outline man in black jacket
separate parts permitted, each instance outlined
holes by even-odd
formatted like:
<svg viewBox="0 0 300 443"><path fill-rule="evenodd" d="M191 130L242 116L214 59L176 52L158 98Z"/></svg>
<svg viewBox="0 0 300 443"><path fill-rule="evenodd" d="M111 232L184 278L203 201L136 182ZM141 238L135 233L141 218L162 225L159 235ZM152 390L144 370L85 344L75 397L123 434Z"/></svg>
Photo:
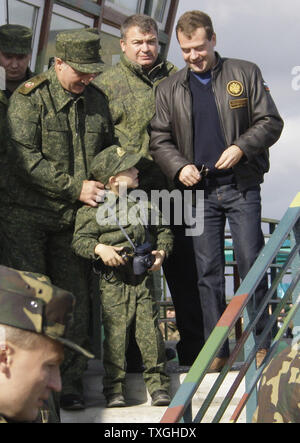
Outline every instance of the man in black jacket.
<svg viewBox="0 0 300 443"><path fill-rule="evenodd" d="M187 66L171 78L163 82L158 88L156 114L151 124L151 154L168 178L183 189L194 188L204 191L204 233L193 238L198 274L198 286L203 313L204 331L206 340L225 309L224 246L224 229L227 218L230 226L240 277L244 279L265 243L261 228L261 205L260 188L264 175L269 169L269 149L279 138L283 128L283 123L258 67L251 62L221 58L215 50L216 37L210 17L199 11L190 11L181 16L176 28L178 40ZM219 371L224 365L229 354L228 343L225 344L210 369ZM259 305L267 290L267 276L256 289L254 309ZM268 317L267 310L257 325L256 334L261 334ZM268 340L261 345L260 356L264 356L269 345ZM206 177L198 171L204 165L207 172Z"/></svg>

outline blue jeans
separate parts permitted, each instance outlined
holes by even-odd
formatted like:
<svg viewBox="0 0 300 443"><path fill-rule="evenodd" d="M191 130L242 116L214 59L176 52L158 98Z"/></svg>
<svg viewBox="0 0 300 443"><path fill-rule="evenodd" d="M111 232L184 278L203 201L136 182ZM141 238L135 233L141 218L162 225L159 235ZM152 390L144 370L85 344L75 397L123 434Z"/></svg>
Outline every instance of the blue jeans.
<svg viewBox="0 0 300 443"><path fill-rule="evenodd" d="M244 279L258 256L264 244L264 238L261 227L261 206L260 185L241 193L234 184L205 189L204 214L204 231L202 235L193 238L194 249L198 275L198 286L203 314L204 334L206 341L226 308L225 289L225 278L224 274L225 268L224 241L226 220L228 220L232 237L240 278ZM253 298L254 308L258 307L268 288L267 276L265 276L257 289ZM267 309L257 324L256 332L257 336L261 333L268 319ZM228 341L226 342L220 352L218 357L227 357L229 353ZM262 346L269 347L269 341Z"/></svg>

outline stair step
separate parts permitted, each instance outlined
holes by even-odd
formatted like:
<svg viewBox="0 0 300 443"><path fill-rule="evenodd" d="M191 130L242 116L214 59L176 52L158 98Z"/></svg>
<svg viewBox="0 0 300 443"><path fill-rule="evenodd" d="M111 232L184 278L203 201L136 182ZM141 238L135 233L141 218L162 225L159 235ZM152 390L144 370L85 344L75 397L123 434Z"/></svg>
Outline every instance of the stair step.
<svg viewBox="0 0 300 443"><path fill-rule="evenodd" d="M104 373L102 362L95 360L90 362L89 367L84 377L84 392L86 404L86 410L73 412L61 410L61 419L63 423L159 423L167 408L165 407L155 407L151 406L151 398L145 387L142 374L126 374L126 391L125 395L128 406L121 408L106 408L106 403L105 398L102 392L102 380ZM204 422L211 422L218 408L236 377L237 372L233 371L228 374L223 384L217 394L203 421ZM219 374L207 374L198 389L193 400L193 417L197 414L201 405L205 399L214 382L217 378ZM171 381L170 393L173 397L180 385L184 380L186 373L181 373L180 368L175 372L173 367L170 375ZM244 383L242 383L221 421L228 422L238 402L244 394ZM245 423L245 411L238 422Z"/></svg>

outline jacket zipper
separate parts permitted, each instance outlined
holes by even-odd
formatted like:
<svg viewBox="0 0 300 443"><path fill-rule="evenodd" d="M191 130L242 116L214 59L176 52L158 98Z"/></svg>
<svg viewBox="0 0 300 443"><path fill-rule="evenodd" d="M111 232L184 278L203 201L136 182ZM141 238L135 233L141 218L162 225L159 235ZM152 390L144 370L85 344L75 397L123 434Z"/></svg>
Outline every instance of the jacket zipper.
<svg viewBox="0 0 300 443"><path fill-rule="evenodd" d="M215 84L215 76L213 72L212 73L212 88L215 99L217 109L221 126L224 138L226 144L226 148L230 147L229 146L229 143L227 137L224 127L223 118L222 119L220 104L216 93Z"/></svg>

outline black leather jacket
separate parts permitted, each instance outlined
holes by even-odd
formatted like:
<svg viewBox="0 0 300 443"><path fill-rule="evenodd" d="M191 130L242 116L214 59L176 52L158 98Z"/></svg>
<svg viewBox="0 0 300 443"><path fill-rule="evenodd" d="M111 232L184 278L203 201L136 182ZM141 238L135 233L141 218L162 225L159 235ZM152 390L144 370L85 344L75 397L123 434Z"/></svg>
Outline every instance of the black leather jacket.
<svg viewBox="0 0 300 443"><path fill-rule="evenodd" d="M212 85L223 131L227 146L238 145L244 152L243 158L233 169L238 188L242 191L250 187L262 183L264 174L269 170L269 149L279 138L283 128L283 122L279 114L266 84L259 69L255 64L241 60L221 58L217 53L218 62L212 73ZM160 84L157 89L156 114L150 125L151 133L150 153L168 178L174 181L180 170L185 166L194 162L192 103L192 97L189 86L189 68L186 67Z"/></svg>

